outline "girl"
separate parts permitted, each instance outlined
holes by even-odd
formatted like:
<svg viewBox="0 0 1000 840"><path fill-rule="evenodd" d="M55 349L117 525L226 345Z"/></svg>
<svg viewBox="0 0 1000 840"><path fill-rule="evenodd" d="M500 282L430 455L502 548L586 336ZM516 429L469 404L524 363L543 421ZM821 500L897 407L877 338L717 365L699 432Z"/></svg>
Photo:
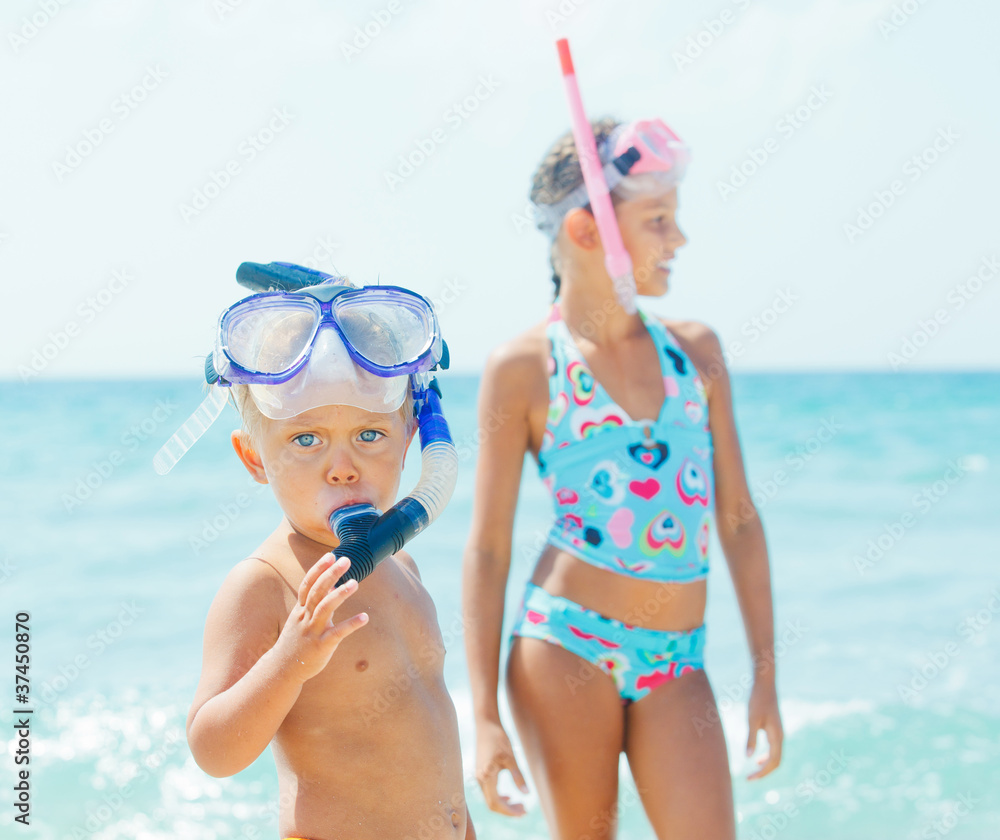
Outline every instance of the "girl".
<svg viewBox="0 0 1000 840"><path fill-rule="evenodd" d="M501 632L515 512L524 453L531 452L554 501L556 516L520 607L507 665L507 694L553 839L613 838L616 826L619 755L624 750L647 816L659 838L734 838L732 793L724 735L702 660L709 532L715 522L743 615L755 670L749 705L748 755L763 728L771 751L751 778L765 776L780 762L782 734L775 688L770 574L763 530L747 486L721 345L711 329L698 322L664 321L617 300L570 132L557 141L536 171L531 195L540 228L550 236L556 299L547 319L493 351L484 372L479 401L480 423L496 415L507 419L481 442L471 534L464 560L463 599L477 735L477 776L490 809L509 815L523 814L523 807L497 795L497 772L507 769L523 792L526 788L499 717L497 696ZM671 260L686 240L676 223L677 190L688 155L676 135L659 120L625 124L605 120L592 124L624 245L633 263L638 295L662 297L667 291Z"/></svg>

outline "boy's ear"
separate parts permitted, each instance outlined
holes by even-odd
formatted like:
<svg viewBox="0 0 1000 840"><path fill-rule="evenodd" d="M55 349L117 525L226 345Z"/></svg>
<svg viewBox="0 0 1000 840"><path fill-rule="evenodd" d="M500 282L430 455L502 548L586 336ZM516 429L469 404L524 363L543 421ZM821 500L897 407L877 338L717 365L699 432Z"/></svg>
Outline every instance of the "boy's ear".
<svg viewBox="0 0 1000 840"><path fill-rule="evenodd" d="M261 459L259 455L253 446L247 433L242 430L234 430L231 435L231 442L237 455L255 481L261 484L269 484Z"/></svg>

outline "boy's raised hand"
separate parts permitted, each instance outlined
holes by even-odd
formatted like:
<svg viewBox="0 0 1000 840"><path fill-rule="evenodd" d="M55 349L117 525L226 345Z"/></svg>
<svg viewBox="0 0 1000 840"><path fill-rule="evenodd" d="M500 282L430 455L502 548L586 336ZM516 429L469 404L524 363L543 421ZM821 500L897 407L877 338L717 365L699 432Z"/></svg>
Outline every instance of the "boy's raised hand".
<svg viewBox="0 0 1000 840"><path fill-rule="evenodd" d="M336 558L331 554L316 562L305 575L298 590L298 602L289 615L275 646L289 661L288 671L300 682L305 682L323 670L341 641L368 622L369 616L363 612L343 621L333 622L333 613L358 589L358 582L352 579L337 588L334 583L349 569L350 561L347 557Z"/></svg>

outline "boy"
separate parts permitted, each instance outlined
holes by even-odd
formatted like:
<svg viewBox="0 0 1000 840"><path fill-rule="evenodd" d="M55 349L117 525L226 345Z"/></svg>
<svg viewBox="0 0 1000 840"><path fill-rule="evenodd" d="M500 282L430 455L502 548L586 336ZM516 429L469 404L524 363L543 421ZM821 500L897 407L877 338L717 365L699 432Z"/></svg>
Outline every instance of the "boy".
<svg viewBox="0 0 1000 840"><path fill-rule="evenodd" d="M309 361L288 381L232 384L244 429L232 433L233 448L255 481L270 485L285 516L274 532L227 576L210 609L206 623L202 673L187 723L190 748L200 767L213 776L228 776L246 768L271 742L280 780L280 835L314 840L476 837L466 808L456 714L443 680L444 647L432 601L409 554L401 550L380 563L363 582L336 583L351 568L349 559L335 557L339 543L328 525L331 512L345 506L369 504L383 512L395 502L404 459L415 430L409 386L398 409L374 411L398 400L400 377L380 379L356 363L360 331L378 322L383 344L393 310L361 303L340 305L343 281L330 280L304 290L303 298L333 296L333 314L319 315L304 349ZM270 291L237 304L220 319L220 343L213 360L221 380L239 383L241 370L268 370L261 360L278 348L290 359L301 339L288 333L297 316L295 295ZM291 301L291 315L258 309L234 326L226 320L234 309L274 294L268 305ZM252 364L237 359L239 342L254 346ZM400 673L409 687L400 694ZM258 332L247 342L247 330Z"/></svg>

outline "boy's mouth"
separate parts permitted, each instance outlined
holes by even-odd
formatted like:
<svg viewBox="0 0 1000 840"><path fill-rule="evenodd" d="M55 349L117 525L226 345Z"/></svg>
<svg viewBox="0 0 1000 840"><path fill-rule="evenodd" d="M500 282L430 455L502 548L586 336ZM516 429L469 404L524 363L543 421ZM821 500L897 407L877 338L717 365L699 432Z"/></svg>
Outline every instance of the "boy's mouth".
<svg viewBox="0 0 1000 840"><path fill-rule="evenodd" d="M328 518L334 512L343 508L354 505L370 505L374 507L370 499L359 496L352 496L341 500L330 509L328 513Z"/></svg>

